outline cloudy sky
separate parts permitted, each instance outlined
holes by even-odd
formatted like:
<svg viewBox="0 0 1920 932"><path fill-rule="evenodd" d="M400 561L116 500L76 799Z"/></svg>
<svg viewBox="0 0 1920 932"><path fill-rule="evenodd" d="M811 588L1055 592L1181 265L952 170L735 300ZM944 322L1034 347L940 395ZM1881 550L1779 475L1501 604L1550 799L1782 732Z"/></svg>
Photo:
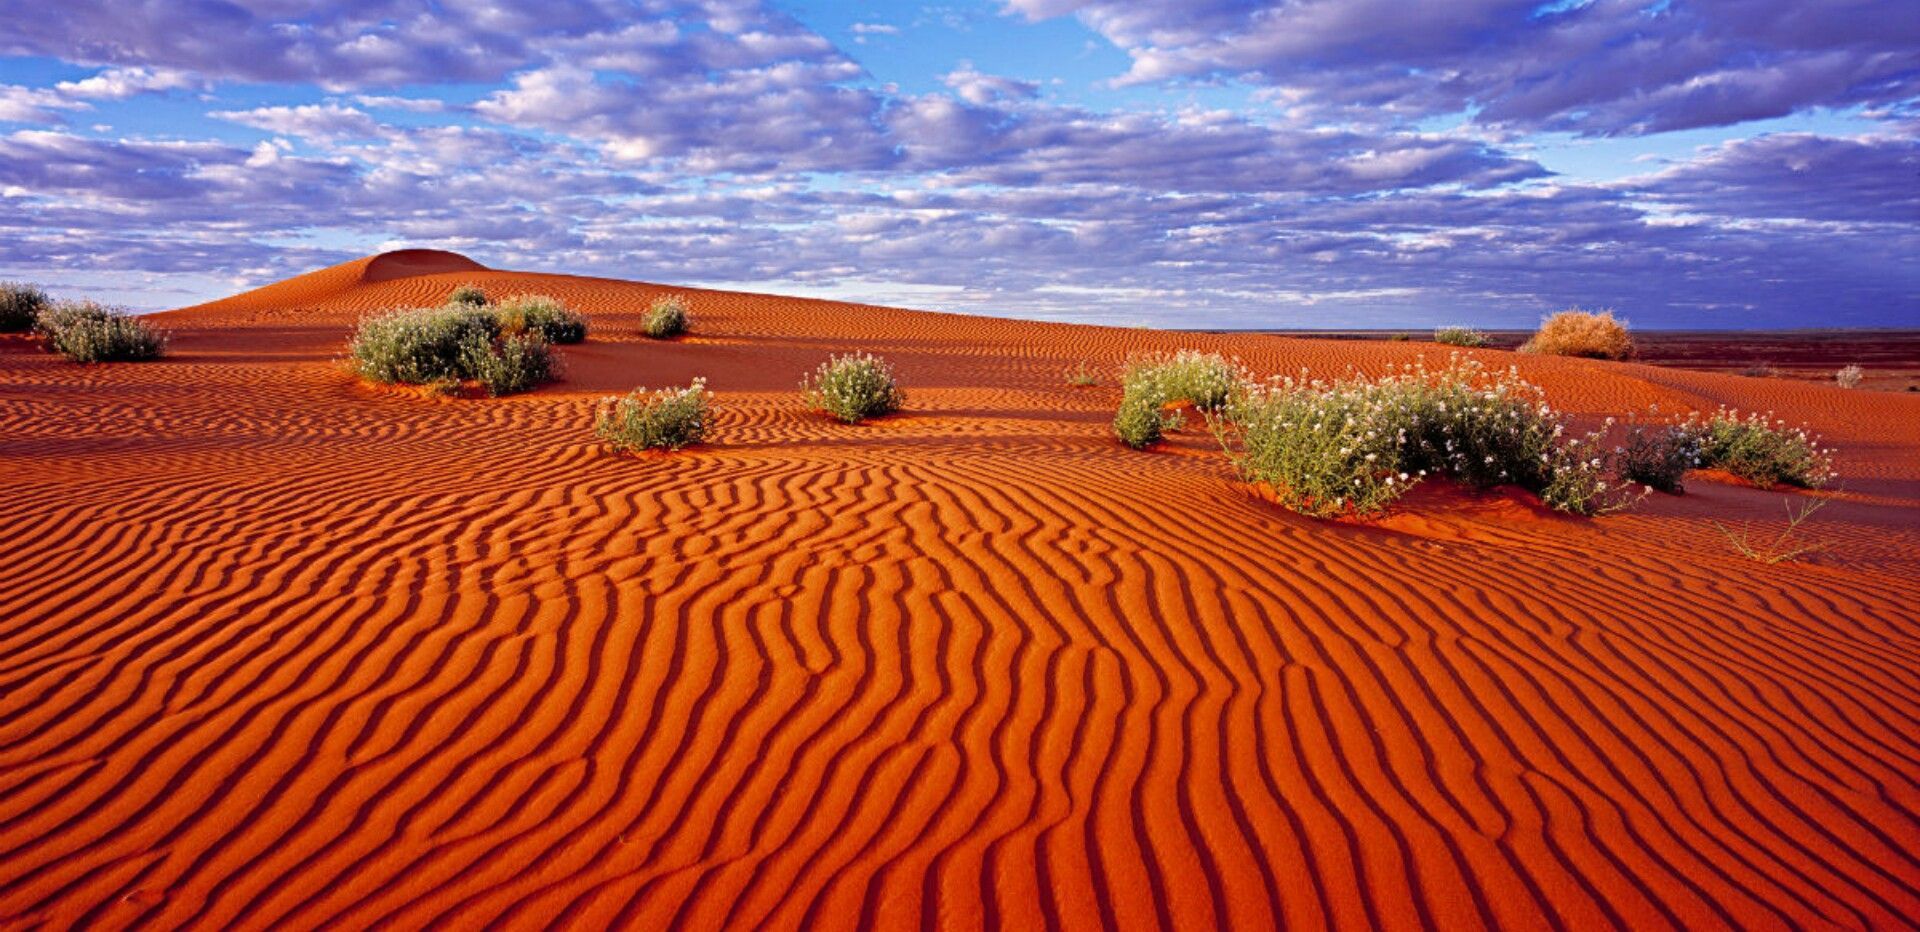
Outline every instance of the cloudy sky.
<svg viewBox="0 0 1920 932"><path fill-rule="evenodd" d="M583 273L1041 318L1212 327L1514 326L1564 306L1613 307L1643 328L1920 325L1920 4L1909 0L1285 0L953 0L943 3L818 0L0 0L0 275L147 309L184 305L367 253L406 245L455 249L494 267Z"/></svg>

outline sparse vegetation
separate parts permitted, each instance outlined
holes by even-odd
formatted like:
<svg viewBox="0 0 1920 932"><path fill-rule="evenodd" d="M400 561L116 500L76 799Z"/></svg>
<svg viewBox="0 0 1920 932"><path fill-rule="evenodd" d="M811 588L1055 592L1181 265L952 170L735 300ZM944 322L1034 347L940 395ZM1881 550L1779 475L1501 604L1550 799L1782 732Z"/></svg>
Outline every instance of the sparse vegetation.
<svg viewBox="0 0 1920 932"><path fill-rule="evenodd" d="M1075 387L1090 387L1099 385L1099 379L1097 374L1090 363L1082 361L1075 369L1069 371L1067 378L1068 384Z"/></svg>
<svg viewBox="0 0 1920 932"><path fill-rule="evenodd" d="M1712 523L1728 540L1733 549L1743 557L1763 564L1774 565L1816 552L1823 547L1821 543L1801 543L1793 540L1803 524L1816 512L1828 503L1823 499L1810 499L1796 509L1792 501L1783 502L1787 517L1786 527L1770 542L1762 543L1750 528L1744 527L1736 532L1716 521Z"/></svg>
<svg viewBox="0 0 1920 932"><path fill-rule="evenodd" d="M1617 470L1621 478L1665 493L1678 494L1684 491L1684 474L1699 465L1701 452L1701 430L1695 423L1661 425L1634 424L1629 426L1624 444L1614 449L1618 460Z"/></svg>
<svg viewBox="0 0 1920 932"><path fill-rule="evenodd" d="M1741 370L1741 375L1753 378L1773 378L1779 375L1778 370L1768 362L1759 362L1750 365Z"/></svg>
<svg viewBox="0 0 1920 932"><path fill-rule="evenodd" d="M1615 318L1612 311L1593 312L1571 309L1554 314L1546 319L1533 337L1520 347L1520 352L1603 359L1622 360L1631 357L1634 347L1626 323Z"/></svg>
<svg viewBox="0 0 1920 932"><path fill-rule="evenodd" d="M1474 328L1461 326L1438 327L1434 332L1434 341L1441 344L1466 348L1483 348L1490 342L1484 333Z"/></svg>
<svg viewBox="0 0 1920 932"><path fill-rule="evenodd" d="M556 369L547 338L535 329L512 331L503 328L497 311L464 304L450 304L445 307L389 310L362 318L350 342L349 355L357 373L375 382L450 387L466 381L476 381L493 396L523 391L551 377Z"/></svg>
<svg viewBox="0 0 1920 932"><path fill-rule="evenodd" d="M0 332L22 332L34 330L40 313L49 301L46 293L36 286L21 282L0 282Z"/></svg>
<svg viewBox="0 0 1920 932"><path fill-rule="evenodd" d="M1571 434L1564 417L1544 402L1538 388L1520 379L1515 369L1493 374L1474 361L1456 359L1437 372L1415 364L1382 378L1353 377L1332 381L1285 377L1239 394L1211 423L1244 480L1267 484L1283 506L1307 515L1376 514L1428 476L1443 475L1477 488L1509 484L1535 491L1550 508L1578 514L1595 514L1624 508L1637 498L1631 488L1611 474L1600 446L1601 433Z"/></svg>
<svg viewBox="0 0 1920 932"><path fill-rule="evenodd" d="M523 331L537 332L549 342L556 344L570 344L583 342L589 329L585 316L570 309L557 299L542 295L513 295L492 306L503 330L508 332Z"/></svg>
<svg viewBox="0 0 1920 932"><path fill-rule="evenodd" d="M484 307L488 304L488 298L484 290L480 286L470 283L455 287L450 293L446 303L450 306Z"/></svg>
<svg viewBox="0 0 1920 932"><path fill-rule="evenodd" d="M1241 389L1246 377L1239 365L1219 355L1190 350L1141 356L1128 364L1121 377L1122 398L1112 425L1115 434L1130 447L1141 450L1160 441L1165 431L1179 429L1185 421L1180 412L1164 410L1167 405L1184 402L1205 413L1222 409Z"/></svg>
<svg viewBox="0 0 1920 932"><path fill-rule="evenodd" d="M90 301L57 302L37 312L35 327L48 349L78 363L146 360L156 358L163 353L166 341L165 335L118 308L112 308Z"/></svg>
<svg viewBox="0 0 1920 932"><path fill-rule="evenodd" d="M1709 468L1719 468L1761 486L1786 485L1808 488L1823 487L1836 476L1830 450L1820 447L1818 437L1761 413L1751 413L1743 417L1736 411L1723 408L1700 426L1700 465Z"/></svg>
<svg viewBox="0 0 1920 932"><path fill-rule="evenodd" d="M708 396L704 379L696 378L687 388L665 388L648 395L645 389L636 389L623 397L610 397L603 400L596 414L595 429L598 436L607 441L619 452L634 452L646 449L676 450L702 441L708 424Z"/></svg>
<svg viewBox="0 0 1920 932"><path fill-rule="evenodd" d="M643 320L642 329L649 338L666 339L687 331L690 315L686 299L678 295L665 295L653 301Z"/></svg>
<svg viewBox="0 0 1920 932"><path fill-rule="evenodd" d="M1858 387L1864 379L1864 371L1861 366L1854 364L1843 367L1835 373L1835 381L1841 388L1853 389Z"/></svg>
<svg viewBox="0 0 1920 932"><path fill-rule="evenodd" d="M895 411L904 403L904 392L899 388L890 365L880 358L864 353L832 356L801 382L803 397L812 408L821 410L846 423L854 423Z"/></svg>

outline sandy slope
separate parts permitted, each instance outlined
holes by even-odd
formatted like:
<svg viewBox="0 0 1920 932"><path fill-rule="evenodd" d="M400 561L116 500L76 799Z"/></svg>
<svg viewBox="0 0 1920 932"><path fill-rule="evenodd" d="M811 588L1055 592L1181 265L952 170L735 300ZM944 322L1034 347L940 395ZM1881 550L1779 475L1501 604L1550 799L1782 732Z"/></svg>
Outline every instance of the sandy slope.
<svg viewBox="0 0 1920 932"><path fill-rule="evenodd" d="M1548 516L1521 497L1424 488L1381 528L1304 521L1246 495L1199 435L1138 455L1105 435L1114 389L1066 387L1067 368L1182 345L1236 352L1258 370L1380 368L1414 358L1422 347L1048 325L716 292L691 292L698 333L667 345L634 334L655 285L478 270L455 256L416 253L339 267L213 305L163 315L175 353L163 363L76 368L7 341L0 360L0 927L409 928L795 927L1634 929L1916 928L1920 905L1920 397L1582 361L1517 359L1561 401L1582 412L1753 404L1813 422L1842 448L1847 490L1813 522L1830 550L1803 564L1765 568L1735 558L1708 520L1776 520L1781 496L1708 479L1632 514L1591 521ZM336 365L346 327L361 310L440 296L463 281L559 295L592 313L593 339L567 350L568 380L509 400L437 400L359 385ZM715 443L673 457L615 458L585 425L596 396L700 374L719 392ZM799 410L794 383L830 350L884 353L904 374L911 412L847 428Z"/></svg>

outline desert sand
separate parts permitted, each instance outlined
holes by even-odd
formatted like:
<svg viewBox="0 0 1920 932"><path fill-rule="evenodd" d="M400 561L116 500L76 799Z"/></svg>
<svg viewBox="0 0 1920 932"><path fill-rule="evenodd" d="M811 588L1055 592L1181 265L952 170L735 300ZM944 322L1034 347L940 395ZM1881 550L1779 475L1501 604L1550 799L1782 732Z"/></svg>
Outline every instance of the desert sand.
<svg viewBox="0 0 1920 932"><path fill-rule="evenodd" d="M1705 475L1628 513L1583 520L1546 512L1522 492L1475 494L1429 482L1378 523L1312 521L1281 511L1237 483L1204 430L1137 454L1111 438L1112 374L1131 352L1189 347L1236 354L1258 373L1376 371L1445 352L1435 346L1072 326L486 269L453 254L412 251L361 260L153 320L174 334L166 360L79 367L7 338L0 355L0 928L876 928L1907 929L1920 917L1920 396L1639 365L1478 353L1538 381L1558 404L1588 416L1740 406L1811 423L1837 449L1844 487L1806 528L1823 551L1776 567L1741 559L1711 522L1778 526L1784 495ZM591 315L589 342L564 348L565 380L504 399L446 399L361 384L338 364L349 327L363 311L440 299L468 280L500 293L551 293ZM717 393L710 443L671 455L616 457L589 430L598 397L700 377ZM910 395L902 414L851 427L801 409L797 381L830 353L857 348L887 357ZM670 290L689 296L695 330L673 343L637 335L647 301ZM1107 372L1100 387L1070 388L1065 373L1085 360Z"/></svg>

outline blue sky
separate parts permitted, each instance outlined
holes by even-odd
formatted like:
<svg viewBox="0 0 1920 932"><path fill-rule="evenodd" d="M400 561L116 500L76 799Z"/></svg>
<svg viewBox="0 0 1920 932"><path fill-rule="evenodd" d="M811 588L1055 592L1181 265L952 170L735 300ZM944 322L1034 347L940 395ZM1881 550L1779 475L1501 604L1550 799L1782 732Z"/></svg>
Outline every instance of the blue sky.
<svg viewBox="0 0 1920 932"><path fill-rule="evenodd" d="M57 6L1 0L0 167L0 275L147 309L185 305L384 248L453 248L495 267L577 272L1049 319L1202 327L1524 326L1562 306L1612 307L1642 327L1920 326L1920 82L1920 5L1893 2L1473 0L1411 6L1397 0L983 0L934 4L756 0L388 0L250 5L205 0Z"/></svg>

